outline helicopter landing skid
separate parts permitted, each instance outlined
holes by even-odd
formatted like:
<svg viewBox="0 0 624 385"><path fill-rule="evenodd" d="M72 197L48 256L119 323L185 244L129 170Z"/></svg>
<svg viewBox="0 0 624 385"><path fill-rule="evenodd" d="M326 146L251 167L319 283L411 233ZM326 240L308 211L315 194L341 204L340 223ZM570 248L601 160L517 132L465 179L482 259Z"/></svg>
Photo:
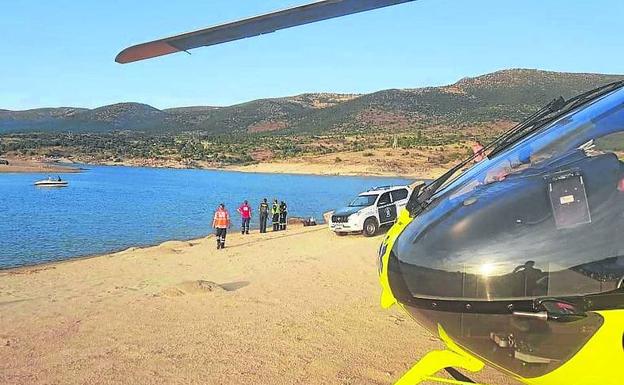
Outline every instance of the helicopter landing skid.
<svg viewBox="0 0 624 385"><path fill-rule="evenodd" d="M438 324L438 330L441 340L445 343L447 348L444 350L435 350L428 353L422 358L393 385L414 385L422 383L424 381L431 381L443 383L462 385L476 384L471 381L452 379L439 377L435 377L435 374L442 370L449 368L459 368L473 372L478 372L483 369L484 363L477 359L463 352L448 336L442 327ZM450 375L456 370L449 370Z"/></svg>

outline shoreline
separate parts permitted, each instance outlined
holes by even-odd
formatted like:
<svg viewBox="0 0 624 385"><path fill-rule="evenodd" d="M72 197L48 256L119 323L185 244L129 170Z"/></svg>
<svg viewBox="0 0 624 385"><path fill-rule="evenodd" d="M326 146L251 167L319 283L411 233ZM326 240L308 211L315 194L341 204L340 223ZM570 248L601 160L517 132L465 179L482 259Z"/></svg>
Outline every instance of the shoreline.
<svg viewBox="0 0 624 385"><path fill-rule="evenodd" d="M390 177L413 179L433 179L441 175L456 163L453 157L444 157L439 148L435 151L428 149L406 149L378 148L364 151L347 151L318 155L303 155L296 157L286 158L259 159L254 162L245 164L224 164L208 161L176 160L169 158L136 158L120 159L116 161L99 159L91 157L57 158L38 158L38 162L51 162L69 167L73 164L158 168L179 169L200 169L257 173L304 175L335 176ZM461 144L448 145L447 152L455 153L461 149Z"/></svg>
<svg viewBox="0 0 624 385"><path fill-rule="evenodd" d="M451 158L441 161L439 151L423 150L400 150L388 148L380 148L371 150L351 152L338 152L320 155L306 155L290 158L276 158L245 164L222 164L206 161L176 160L168 158L132 158L115 161L97 159L90 157L62 158L52 158L40 157L36 158L14 157L8 158L12 165L6 166L0 165L0 172L51 173L80 172L79 165L97 165L177 169L196 169L253 173L334 176L383 177L414 179L436 179L456 163ZM449 151L458 151L460 144L449 147Z"/></svg>
<svg viewBox="0 0 624 385"><path fill-rule="evenodd" d="M118 253L130 249L143 248L157 246L162 242L173 241L193 242L200 239L212 236L213 232L206 227L204 231L180 233L168 237L165 233L163 237L151 236L147 239L135 237L120 245L112 244L110 248L106 247L99 249L96 244L92 247L79 246L71 250L64 250L39 256L37 259L29 258L27 254L17 248L0 268L0 272L5 272L14 269L27 269L35 267L41 268L59 262L72 261L97 257L102 255ZM375 185L385 185L391 182L378 179L374 182L365 182L365 178L381 178L378 176L365 175L356 177L361 178L368 187ZM326 227L323 212L319 209L319 213L309 214L316 218L318 225L322 228ZM215 169L219 171L230 172L261 173L257 170L249 170L245 171L224 169ZM90 164L74 163L74 167L89 171ZM341 183L341 179L327 178L328 183ZM289 220L301 220L304 218L296 218L296 213L293 213ZM135 167L137 166L119 165L113 167ZM243 178L243 176L232 175L236 178ZM331 177L352 177L339 175ZM67 178L71 183L71 177L67 176ZM405 180L405 185L411 181ZM208 172L207 177L212 177ZM7 178L14 178L8 175ZM16 173L15 177L19 177Z"/></svg>
<svg viewBox="0 0 624 385"><path fill-rule="evenodd" d="M136 248L89 258L73 259L30 268L24 267L0 272L0 330L0 383L15 385L109 383L143 383L184 384L227 384L250 383L285 385L296 383L322 385L344 382L390 384L400 377L410 365L429 351L441 347L440 342L397 308L382 310L379 305L379 287L376 265L376 253L383 236L368 238L360 236L337 237L326 228L296 226L285 232L228 236L227 248L217 251L211 236L189 241L168 241L152 247ZM473 377L478 382L512 384L500 374L487 370Z"/></svg>
<svg viewBox="0 0 624 385"><path fill-rule="evenodd" d="M312 163L265 162L245 165L205 166L198 166L170 165L166 164L160 165L148 165L132 162L76 162L89 166L108 166L131 167L139 167L159 169L186 170L200 170L223 171L258 174L297 175L324 176L333 176L385 178L423 179L423 177L414 175L379 171L381 172L360 171L356 168L350 169L344 169L340 171L328 172L320 169L319 165Z"/></svg>
<svg viewBox="0 0 624 385"><path fill-rule="evenodd" d="M31 270L45 270L51 267L53 268L58 265L97 258L114 257L117 255L127 253L139 251L144 251L165 246L175 243L181 243L196 244L215 237L215 233L210 233L204 236L195 238L169 239L159 243L134 245L101 253L96 253L69 257L52 261L46 261L39 263L26 264L22 265L5 267L0 267L0 276L14 274L30 274L22 271ZM328 227L324 224L320 224L309 229L310 232L315 231L319 231ZM296 229L303 228L303 226L290 224L290 228ZM279 231L284 237L289 233ZM270 239L280 238L276 235ZM238 232L232 233L237 236ZM274 233L271 231L266 234ZM227 234L231 237L233 234Z"/></svg>
<svg viewBox="0 0 624 385"><path fill-rule="evenodd" d="M404 173L398 172L362 170L360 165L356 165L352 167L348 166L342 168L337 171L327 172L327 165L310 162L264 162L246 165L204 166L187 166L179 164L167 164L147 165L140 162L100 162L87 161L70 163L91 166L134 167L160 169L183 170L200 170L223 171L258 174L294 175L350 177L391 178L411 179L415 180L434 179L443 174L447 168L440 167L436 167L417 173Z"/></svg>
<svg viewBox="0 0 624 385"><path fill-rule="evenodd" d="M137 164L133 162L83 162L61 163L39 162L29 162L30 166L0 166L0 174L5 173L30 174L53 173L57 174L78 173L85 171L86 169L70 166L76 164L88 166L135 167L160 169L183 170L199 170L224 171L257 174L298 175L323 176L352 177L391 178L416 179L423 179L423 177L409 174L405 174L390 172L375 172L351 170L348 169L334 172L328 172L317 169L318 165L311 163L298 164L294 167L284 162L274 162L245 165L205 166L197 167L178 165L149 165Z"/></svg>
<svg viewBox="0 0 624 385"><path fill-rule="evenodd" d="M168 239L157 243L136 244L99 253L72 256L51 261L46 261L30 263L14 266L8 266L4 267L0 266L0 278L3 274L21 270L26 270L39 267L46 268L58 264L68 263L102 257L111 257L123 253L160 247L166 244L179 242L184 243L197 243L215 237L214 231L203 236L191 238ZM310 227L310 231L324 229L328 228L326 223L318 223L317 226ZM288 227L297 229L304 226L290 223ZM232 233L237 236L239 231L234 231L227 234L231 237ZM250 230L257 230L260 228L252 228ZM270 231L266 234L271 234L274 232ZM277 235L271 238L278 238ZM279 231L278 233L283 233ZM282 234L286 235L287 233Z"/></svg>
<svg viewBox="0 0 624 385"><path fill-rule="evenodd" d="M37 160L33 159L17 158L13 157L1 158L6 160L10 163L7 165L0 165L0 174L16 173L21 174L45 174L47 173L56 174L79 173L84 171L77 167L72 167L70 163L61 163L41 159Z"/></svg>
<svg viewBox="0 0 624 385"><path fill-rule="evenodd" d="M186 242L191 243L214 237L214 234L207 234L206 236L197 238L192 238L170 239L157 243L139 244L111 250L100 253L87 254L83 255L72 256L51 261L43 261L39 263L30 263L14 266L0 267L0 277L4 273L20 270L25 270L42 267L47 267L58 264L68 263L102 257L109 257L117 254L131 251L147 249L157 247L169 242Z"/></svg>
<svg viewBox="0 0 624 385"><path fill-rule="evenodd" d="M444 169L435 169L425 175L378 171L361 171L356 167L350 168L346 167L338 171L328 172L324 170L322 166L314 163L265 162L261 163L246 165L204 166L190 166L165 164L159 165L149 165L133 162L100 162L78 161L69 163L57 162L40 161L35 162L28 162L29 166L21 166L24 162L20 162L20 166L0 166L0 174L40 174L51 173L56 174L79 173L89 170L83 166L131 167L142 168L180 170L196 170L225 171L252 174L297 175L322 176L349 177L395 178L421 180L426 179L433 179L437 176L442 174Z"/></svg>

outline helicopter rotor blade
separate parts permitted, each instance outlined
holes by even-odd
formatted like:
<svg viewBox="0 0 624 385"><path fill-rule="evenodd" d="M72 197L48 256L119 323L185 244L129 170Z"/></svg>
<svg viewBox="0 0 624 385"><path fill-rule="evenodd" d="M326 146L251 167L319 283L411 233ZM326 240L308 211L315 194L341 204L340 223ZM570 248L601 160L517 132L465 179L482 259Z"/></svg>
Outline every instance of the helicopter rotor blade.
<svg viewBox="0 0 624 385"><path fill-rule="evenodd" d="M215 26L136 45L126 48L116 56L115 61L122 64L152 58L177 52L186 52L190 49L218 44L274 32L278 30L366 11L413 1L416 0L323 0L278 11Z"/></svg>

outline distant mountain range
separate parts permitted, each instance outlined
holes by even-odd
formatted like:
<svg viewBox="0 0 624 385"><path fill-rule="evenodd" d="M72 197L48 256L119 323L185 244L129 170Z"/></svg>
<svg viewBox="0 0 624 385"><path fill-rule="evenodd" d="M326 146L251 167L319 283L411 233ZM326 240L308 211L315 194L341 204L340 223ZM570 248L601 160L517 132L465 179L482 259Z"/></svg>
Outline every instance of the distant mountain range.
<svg viewBox="0 0 624 385"><path fill-rule="evenodd" d="M121 103L90 109L69 107L36 109L21 111L0 110L0 134L12 132L89 132L138 131L152 133L199 131L210 134L274 132L293 133L325 133L347 131L395 131L439 125L449 125L499 121L517 121L557 96L569 97L603 84L624 79L624 75L614 75L583 73L567 73L525 69L510 69L472 78L465 78L449 86L408 89L391 89L363 95L326 93L305 94L289 97L256 100L227 107L193 106L160 110L146 104L134 103Z"/></svg>

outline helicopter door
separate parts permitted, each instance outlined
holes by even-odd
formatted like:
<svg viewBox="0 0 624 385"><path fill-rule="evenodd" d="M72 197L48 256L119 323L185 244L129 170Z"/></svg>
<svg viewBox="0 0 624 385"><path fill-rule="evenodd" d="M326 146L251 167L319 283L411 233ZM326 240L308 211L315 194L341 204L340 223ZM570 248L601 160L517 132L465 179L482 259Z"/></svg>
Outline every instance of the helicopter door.
<svg viewBox="0 0 624 385"><path fill-rule="evenodd" d="M393 203L391 199L390 192L385 192L387 193L382 194L377 203L379 220L380 224L381 225L393 222L397 219L397 211L396 204Z"/></svg>

